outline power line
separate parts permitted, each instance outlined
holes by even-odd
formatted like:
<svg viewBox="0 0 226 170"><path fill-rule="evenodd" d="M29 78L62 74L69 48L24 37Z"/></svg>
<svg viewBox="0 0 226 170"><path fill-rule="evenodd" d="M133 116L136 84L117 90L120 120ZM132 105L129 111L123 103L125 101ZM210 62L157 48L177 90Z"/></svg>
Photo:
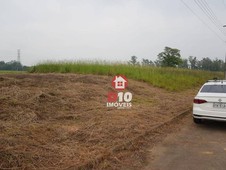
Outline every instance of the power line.
<svg viewBox="0 0 226 170"><path fill-rule="evenodd" d="M222 0L224 6L226 9L226 4L224 0Z"/></svg>
<svg viewBox="0 0 226 170"><path fill-rule="evenodd" d="M224 36L226 36L226 32L223 31L222 28L223 25L216 16L212 10L209 6L207 2L204 0L202 0L202 2L199 0L194 0L194 1L202 11L213 24Z"/></svg>
<svg viewBox="0 0 226 170"><path fill-rule="evenodd" d="M220 21L215 14L206 1L207 0L200 0L204 2L203 3L206 7L207 9L211 14L214 19L222 26L223 25Z"/></svg>
<svg viewBox="0 0 226 170"><path fill-rule="evenodd" d="M212 32L224 43L226 43L226 41L217 34L206 22L193 11L183 0L180 1L186 6L184 7L187 7L201 22Z"/></svg>

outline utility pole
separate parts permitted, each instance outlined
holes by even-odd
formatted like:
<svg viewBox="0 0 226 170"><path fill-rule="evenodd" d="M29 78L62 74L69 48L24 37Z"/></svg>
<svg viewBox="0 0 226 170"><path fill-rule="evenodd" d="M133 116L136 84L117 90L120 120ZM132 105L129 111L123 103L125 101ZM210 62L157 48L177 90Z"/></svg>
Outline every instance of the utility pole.
<svg viewBox="0 0 226 170"><path fill-rule="evenodd" d="M17 52L17 62L20 63L21 63L20 60L20 49L18 49Z"/></svg>
<svg viewBox="0 0 226 170"><path fill-rule="evenodd" d="M224 78L226 81L226 53L225 55L224 68ZM226 27L226 25L223 25L223 27ZM225 42L226 44L226 41Z"/></svg>
<svg viewBox="0 0 226 170"><path fill-rule="evenodd" d="M225 53L224 66L223 64L224 74L224 80L226 80L226 53Z"/></svg>
<svg viewBox="0 0 226 170"><path fill-rule="evenodd" d="M20 49L18 49L17 52L17 71L22 70L21 66L20 55Z"/></svg>

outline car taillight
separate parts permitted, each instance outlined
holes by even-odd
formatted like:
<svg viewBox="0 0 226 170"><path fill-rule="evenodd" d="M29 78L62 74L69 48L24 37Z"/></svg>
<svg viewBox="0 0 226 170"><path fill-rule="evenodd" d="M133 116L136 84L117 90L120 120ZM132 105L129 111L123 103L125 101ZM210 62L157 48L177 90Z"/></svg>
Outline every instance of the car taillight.
<svg viewBox="0 0 226 170"><path fill-rule="evenodd" d="M196 104L202 104L208 102L206 100L200 99L195 99L192 101Z"/></svg>

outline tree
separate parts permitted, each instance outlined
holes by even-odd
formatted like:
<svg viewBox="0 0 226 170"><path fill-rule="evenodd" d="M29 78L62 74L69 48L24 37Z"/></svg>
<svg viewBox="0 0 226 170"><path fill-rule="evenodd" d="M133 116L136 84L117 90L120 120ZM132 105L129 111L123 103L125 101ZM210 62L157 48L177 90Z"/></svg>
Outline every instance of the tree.
<svg viewBox="0 0 226 170"><path fill-rule="evenodd" d="M182 59L182 63L178 66L181 68L187 68L185 69L189 68L188 61L188 59Z"/></svg>
<svg viewBox="0 0 226 170"><path fill-rule="evenodd" d="M208 70L212 71L213 69L213 63L211 59L207 57L205 58L204 58L200 61L201 65L201 69L204 70Z"/></svg>
<svg viewBox="0 0 226 170"><path fill-rule="evenodd" d="M7 62L1 61L0 62L0 70L15 70L19 71L23 70L23 67L20 62L14 61Z"/></svg>
<svg viewBox="0 0 226 170"><path fill-rule="evenodd" d="M215 60L211 60L211 59L207 57L201 58L203 59L199 61L196 57L190 56L189 59L189 61L191 69L199 69L203 70L216 71L224 71L224 61L222 60L220 60L216 58Z"/></svg>
<svg viewBox="0 0 226 170"><path fill-rule="evenodd" d="M141 65L142 63L142 66L154 66L154 64L151 60L145 59L143 57L142 61Z"/></svg>
<svg viewBox="0 0 226 170"><path fill-rule="evenodd" d="M211 71L224 71L224 61L216 58L217 59L213 60L212 65L213 65L212 69L214 69Z"/></svg>
<svg viewBox="0 0 226 170"><path fill-rule="evenodd" d="M129 64L135 65L139 65L139 62L137 62L137 57L136 56L132 56L130 62L129 60Z"/></svg>
<svg viewBox="0 0 226 170"><path fill-rule="evenodd" d="M198 61L196 57L190 56L189 55L189 60L188 58L190 65L191 69L197 69L198 67Z"/></svg>
<svg viewBox="0 0 226 170"><path fill-rule="evenodd" d="M4 70L5 68L5 62L4 61L0 61L0 70Z"/></svg>
<svg viewBox="0 0 226 170"><path fill-rule="evenodd" d="M157 62L159 62L160 66L167 67L176 67L182 63L181 55L180 54L180 50L179 50L175 48L165 47L164 51L158 54L158 58Z"/></svg>
<svg viewBox="0 0 226 170"><path fill-rule="evenodd" d="M155 60L154 63L155 66L160 67L161 65L160 61L159 60Z"/></svg>

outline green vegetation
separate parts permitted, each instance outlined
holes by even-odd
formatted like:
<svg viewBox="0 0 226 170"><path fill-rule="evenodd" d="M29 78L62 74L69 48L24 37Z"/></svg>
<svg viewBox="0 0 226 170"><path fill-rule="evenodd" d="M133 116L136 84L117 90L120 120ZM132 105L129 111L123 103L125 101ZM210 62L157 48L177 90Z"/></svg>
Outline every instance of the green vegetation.
<svg viewBox="0 0 226 170"><path fill-rule="evenodd" d="M174 68L170 68L164 67L164 68L145 66L137 66L122 64L115 64L97 63L99 62L94 63L90 63L78 62L74 63L70 62L53 62L49 63L39 64L31 68L30 72L37 73L71 73L88 74L107 75L112 76L120 74L127 76L129 78L149 83L157 87L164 88L168 90L174 91L178 91L193 88L199 86L209 79L216 77L222 78L224 73L216 72L212 72L195 70Z"/></svg>
<svg viewBox="0 0 226 170"><path fill-rule="evenodd" d="M157 63L161 64L160 65L160 66L165 67L176 67L180 65L182 62L183 64L182 58L181 60L180 50L171 48L169 47L165 47L164 51L158 54L158 58Z"/></svg>
<svg viewBox="0 0 226 170"><path fill-rule="evenodd" d="M7 71L24 71L28 70L29 67L27 66L23 66L20 62L16 61L12 61L8 62L0 61L0 70Z"/></svg>
<svg viewBox="0 0 226 170"><path fill-rule="evenodd" d="M191 56L190 56L186 59L187 58L182 58L180 54L180 50L175 48L167 47L165 47L163 52L159 53L157 57L158 57L157 60L153 61L143 58L141 64L143 66L148 66L167 67L176 67L188 69L188 68L197 70L214 71L224 71L225 69L225 64L223 60L217 58L213 59L211 59L207 57L205 57L200 60L197 59L197 57ZM140 65L140 63L136 60L139 59L135 56L132 56L130 61L127 63L134 65Z"/></svg>
<svg viewBox="0 0 226 170"><path fill-rule="evenodd" d="M18 71L4 70L0 70L0 74L15 74L26 73L26 71Z"/></svg>

